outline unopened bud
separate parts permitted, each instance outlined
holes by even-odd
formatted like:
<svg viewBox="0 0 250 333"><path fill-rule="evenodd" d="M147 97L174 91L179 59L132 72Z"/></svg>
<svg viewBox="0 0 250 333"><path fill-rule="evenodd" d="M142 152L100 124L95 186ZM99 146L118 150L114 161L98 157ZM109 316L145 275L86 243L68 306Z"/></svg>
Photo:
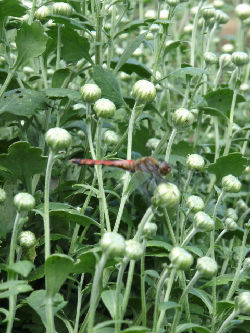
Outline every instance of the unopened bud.
<svg viewBox="0 0 250 333"><path fill-rule="evenodd" d="M190 210L190 211L195 213L203 210L205 205L203 199L198 196L193 195L191 196L187 199L187 205Z"/></svg>
<svg viewBox="0 0 250 333"><path fill-rule="evenodd" d="M235 176L231 175L228 175L222 178L222 188L225 192L229 192L236 193L240 191L241 189L241 182Z"/></svg>
<svg viewBox="0 0 250 333"><path fill-rule="evenodd" d="M145 103L149 103L153 101L156 95L156 91L155 87L150 81L144 80L140 80L136 82L133 87L132 94L138 102Z"/></svg>
<svg viewBox="0 0 250 333"><path fill-rule="evenodd" d="M205 232L214 230L215 224L214 220L207 214L201 210L194 215L194 220L195 228L200 231L204 231Z"/></svg>
<svg viewBox="0 0 250 333"><path fill-rule="evenodd" d="M194 121L194 117L192 113L188 110L184 108L180 108L176 110L175 110L172 117L173 121L173 124L178 128L184 128L188 127L192 125Z"/></svg>
<svg viewBox="0 0 250 333"><path fill-rule="evenodd" d="M175 184L169 183L162 183L157 186L152 199L153 204L157 207L169 208L170 209L175 207L180 201L180 192L178 188Z"/></svg>
<svg viewBox="0 0 250 333"><path fill-rule="evenodd" d="M150 238L154 236L156 234L157 230L157 225L155 223L151 222L147 222L144 227L143 230L143 235L144 233L145 237Z"/></svg>
<svg viewBox="0 0 250 333"><path fill-rule="evenodd" d="M83 100L88 103L93 103L101 97L101 89L97 86L99 85L93 84L84 84L80 89L80 93L82 97Z"/></svg>
<svg viewBox="0 0 250 333"><path fill-rule="evenodd" d="M114 114L116 110L115 104L111 101L107 99L103 98L101 98L96 101L93 108L95 111L98 117L105 118L111 118Z"/></svg>
<svg viewBox="0 0 250 333"><path fill-rule="evenodd" d="M35 246L36 242L36 238L34 233L30 231L22 231L19 236L18 238L20 246L26 248L30 248Z"/></svg>
<svg viewBox="0 0 250 333"><path fill-rule="evenodd" d="M206 52L204 55L204 59L207 65L212 65L217 63L218 62L218 58L216 54L211 52Z"/></svg>
<svg viewBox="0 0 250 333"><path fill-rule="evenodd" d="M71 142L71 136L67 130L57 127L56 127L48 130L45 135L45 140L47 144L52 151L56 152L60 150L64 150L70 146Z"/></svg>
<svg viewBox="0 0 250 333"><path fill-rule="evenodd" d="M35 17L39 20L41 20L45 18L50 15L50 8L46 6L41 6L35 13Z"/></svg>
<svg viewBox="0 0 250 333"><path fill-rule="evenodd" d="M174 247L171 251L169 257L172 264L176 269L181 270L185 270L190 268L193 263L193 256L188 252L184 249L180 247Z"/></svg>
<svg viewBox="0 0 250 333"><path fill-rule="evenodd" d="M239 296L235 297L235 303L240 313L244 314L249 315L250 311L250 292L248 291L246 291L241 293L240 292Z"/></svg>
<svg viewBox="0 0 250 333"><path fill-rule="evenodd" d="M249 62L249 57L247 53L238 51L232 54L232 61L236 66L241 67L248 64Z"/></svg>
<svg viewBox="0 0 250 333"><path fill-rule="evenodd" d="M221 24L225 24L229 21L229 17L224 11L220 10L216 10L215 14L215 18L218 23Z"/></svg>
<svg viewBox="0 0 250 333"><path fill-rule="evenodd" d="M229 53L226 53L222 54L219 58L219 64L221 68L224 68L229 66L232 65L232 57Z"/></svg>
<svg viewBox="0 0 250 333"><path fill-rule="evenodd" d="M234 50L234 45L230 43L227 43L223 45L221 50L222 50L223 53L232 53Z"/></svg>
<svg viewBox="0 0 250 333"><path fill-rule="evenodd" d="M225 226L228 231L233 231L237 230L238 227L236 221L231 218L226 218L225 221Z"/></svg>
<svg viewBox="0 0 250 333"><path fill-rule="evenodd" d="M236 15L238 16L240 20L244 20L250 17L250 5L245 3L241 4L240 4L236 6L235 11Z"/></svg>
<svg viewBox="0 0 250 333"><path fill-rule="evenodd" d="M27 193L18 193L14 198L14 204L18 212L30 211L31 210L35 207L35 200L33 196L31 194Z"/></svg>
<svg viewBox="0 0 250 333"><path fill-rule="evenodd" d="M100 241L100 245L102 249L102 251L106 253L109 257L123 256L125 252L125 241L122 235L119 234L114 232L105 232Z"/></svg>
<svg viewBox="0 0 250 333"><path fill-rule="evenodd" d="M191 154L187 156L186 162L187 166L191 169L197 170L202 171L205 165L205 161L204 159L201 155L195 154Z"/></svg>
<svg viewBox="0 0 250 333"><path fill-rule="evenodd" d="M143 255L143 247L139 242L132 239L130 240L128 240L124 243L126 243L125 254L130 260L139 260Z"/></svg>
<svg viewBox="0 0 250 333"><path fill-rule="evenodd" d="M218 267L217 264L214 259L213 259L209 257L205 256L206 257L202 257L197 260L197 265L196 267L199 273L203 276L207 278L210 278L216 275Z"/></svg>
<svg viewBox="0 0 250 333"><path fill-rule="evenodd" d="M54 15L58 15L69 16L72 14L73 10L73 9L68 3L62 2L55 2L52 7L53 13Z"/></svg>
<svg viewBox="0 0 250 333"><path fill-rule="evenodd" d="M119 140L119 137L116 132L115 132L111 130L107 130L104 134L104 142L108 145L112 146L117 144Z"/></svg>
<svg viewBox="0 0 250 333"><path fill-rule="evenodd" d="M228 208L226 212L226 217L231 218L235 221L239 220L238 219L238 216L236 210L232 208Z"/></svg>
<svg viewBox="0 0 250 333"><path fill-rule="evenodd" d="M6 191L4 189L0 188L0 203L4 202L6 200L7 196Z"/></svg>

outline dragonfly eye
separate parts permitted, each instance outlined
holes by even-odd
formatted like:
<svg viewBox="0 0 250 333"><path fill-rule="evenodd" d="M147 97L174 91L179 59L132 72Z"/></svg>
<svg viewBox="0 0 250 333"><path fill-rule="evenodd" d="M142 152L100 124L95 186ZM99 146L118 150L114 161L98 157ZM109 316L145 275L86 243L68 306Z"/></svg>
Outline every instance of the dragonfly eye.
<svg viewBox="0 0 250 333"><path fill-rule="evenodd" d="M159 170L162 175L166 175L170 173L171 172L171 168L169 164L166 162L161 162L160 167L159 165Z"/></svg>

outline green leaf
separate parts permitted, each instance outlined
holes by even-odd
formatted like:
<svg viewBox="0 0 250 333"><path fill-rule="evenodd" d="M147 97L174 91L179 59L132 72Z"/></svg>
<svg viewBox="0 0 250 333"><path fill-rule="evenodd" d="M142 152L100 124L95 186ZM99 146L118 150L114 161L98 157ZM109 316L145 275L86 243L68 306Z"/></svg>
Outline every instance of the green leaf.
<svg viewBox="0 0 250 333"><path fill-rule="evenodd" d="M96 259L94 252L96 251L94 249L83 253L77 257L77 261L74 266L73 272L77 274L84 273L91 273L89 274L93 275L95 271Z"/></svg>
<svg viewBox="0 0 250 333"><path fill-rule="evenodd" d="M31 293L26 299L27 304L39 315L44 325L45 327L46 325L46 315L45 311L46 297L46 290L36 290ZM56 294L54 298L53 299L53 312L54 316L55 316L57 312L63 308L67 303L60 294Z"/></svg>
<svg viewBox="0 0 250 333"><path fill-rule="evenodd" d="M125 25L123 29L119 29L119 31L115 34L114 38L115 38L124 33L133 31L138 29L139 27L144 26L148 26L148 20L135 20Z"/></svg>
<svg viewBox="0 0 250 333"><path fill-rule="evenodd" d="M224 88L226 89L219 89L215 91L213 91L204 96L204 98L207 102L207 106L213 109L216 109L220 111L226 116L228 117L228 113L231 107L233 95L233 90ZM236 102L236 104L240 102L244 102L245 98L241 95L237 95Z"/></svg>
<svg viewBox="0 0 250 333"><path fill-rule="evenodd" d="M6 233L10 232L13 228L13 225L16 213L16 209L14 205L14 197L15 195L18 191L18 185L16 181L16 180L11 179L13 180L7 180L4 184L3 188L6 192L7 196L6 200L0 205L0 214L1 218L0 229L0 234L4 239L6 235Z"/></svg>
<svg viewBox="0 0 250 333"><path fill-rule="evenodd" d="M235 304L234 301L218 301L217 304L218 315L225 311L226 310L230 309L230 310L234 308Z"/></svg>
<svg viewBox="0 0 250 333"><path fill-rule="evenodd" d="M211 296L204 291L196 288L191 288L189 292L190 294L194 295L200 299L207 307L210 314L212 314L213 309L211 301Z"/></svg>
<svg viewBox="0 0 250 333"><path fill-rule="evenodd" d="M73 271L73 268L74 262L72 258L66 255L62 254L54 254L49 256L46 260L45 265L45 273L47 285L47 292L49 297L53 297L59 290L67 278L69 274Z"/></svg>
<svg viewBox="0 0 250 333"><path fill-rule="evenodd" d="M58 24L64 24L67 30L68 29L86 30L86 25L91 28L94 29L94 26L89 24L88 22L80 22L70 17L63 16L59 15L51 15L46 17L46 20L50 20L50 18L54 22Z"/></svg>
<svg viewBox="0 0 250 333"><path fill-rule="evenodd" d="M0 284L0 290L6 290L0 293L0 299L4 298L8 298L10 296L18 295L19 293L23 293L28 292L32 290L32 286L28 285L26 281L17 281L13 280L15 281L11 281L4 283Z"/></svg>
<svg viewBox="0 0 250 333"><path fill-rule="evenodd" d="M230 284L228 283L234 280L234 274L230 273L231 274L227 274L221 275L216 277L216 285L225 285ZM213 285L213 283L214 282L210 281L206 283L201 287L204 288L209 287Z"/></svg>
<svg viewBox="0 0 250 333"><path fill-rule="evenodd" d="M118 108L125 105L125 103L121 94L120 88L119 84L114 75L111 71L103 69L101 66L94 66L93 68L92 77L95 82L100 88L102 92L102 97L106 98L112 101Z"/></svg>
<svg viewBox="0 0 250 333"><path fill-rule="evenodd" d="M120 71L122 71L128 74L136 73L137 74L141 77L144 78L150 78L152 74L151 72L145 65L134 59L128 59L124 65L120 68ZM115 67L119 61L119 58L114 58L113 60L112 58L111 64L112 68L116 68Z"/></svg>
<svg viewBox="0 0 250 333"><path fill-rule="evenodd" d="M203 106L199 107L199 110L204 111L204 113L208 115L221 117L225 119L229 119L228 118L227 114L225 114L221 111L215 108L211 107L208 107Z"/></svg>
<svg viewBox="0 0 250 333"><path fill-rule="evenodd" d="M38 110L45 109L47 100L45 93L32 90L28 89L15 89L7 92L3 94L3 95L0 99L0 114L7 113L15 115L14 119L19 118L26 118L36 114Z"/></svg>
<svg viewBox="0 0 250 333"><path fill-rule="evenodd" d="M21 28L17 33L16 39L16 43L18 55L15 65L19 66L25 63L30 59L40 56L45 50L48 37L44 32L44 29L40 22L36 21L30 25L25 22L22 24Z"/></svg>
<svg viewBox="0 0 250 333"><path fill-rule="evenodd" d="M147 242L147 247L155 247L163 249L169 252L170 250L171 252L172 247L171 245L165 242L156 240L151 240Z"/></svg>
<svg viewBox="0 0 250 333"><path fill-rule="evenodd" d="M116 66L114 70L114 71L116 74L119 70L126 62L129 58L142 42L144 40L147 33L146 31L145 33L141 34L134 39L133 42L128 44L120 58L120 59Z"/></svg>
<svg viewBox="0 0 250 333"><path fill-rule="evenodd" d="M2 0L0 3L0 18L2 19L5 17L10 16L19 17L23 16L26 12L27 8L21 4L22 3L18 0Z"/></svg>
<svg viewBox="0 0 250 333"><path fill-rule="evenodd" d="M43 90L48 97L53 98L64 98L66 97L74 101L77 101L81 99L81 96L79 92L75 90L63 88L49 88Z"/></svg>
<svg viewBox="0 0 250 333"><path fill-rule="evenodd" d="M208 74L208 72L200 68L192 67L183 67L185 68L180 68L170 73L165 77L158 81L161 81L165 79L170 77L181 78L185 78L186 75L195 76L200 76L203 74Z"/></svg>
<svg viewBox="0 0 250 333"><path fill-rule="evenodd" d="M30 190L31 177L36 174L40 174L44 172L46 165L46 158L41 156L42 152L42 149L34 147L31 147L29 143L20 141L11 145L8 150L8 154L0 154L0 166L3 166L9 170L12 174L13 178L21 180L27 186L27 190Z"/></svg>
<svg viewBox="0 0 250 333"><path fill-rule="evenodd" d="M161 311L166 310L164 311L171 309L179 307L179 304L175 302L169 301L161 303L159 305L159 310Z"/></svg>
<svg viewBox="0 0 250 333"><path fill-rule="evenodd" d="M206 168L208 172L215 174L218 182L222 179L221 178L227 175L231 174L237 177L242 175L242 173L247 165L248 165L248 161L247 160L242 154L238 153L232 153L225 156L219 157L216 161L216 162L211 164Z"/></svg>
<svg viewBox="0 0 250 333"><path fill-rule="evenodd" d="M148 328L140 326L132 326L122 331L122 333L134 333L136 332L141 333L145 333L150 332L152 331Z"/></svg>
<svg viewBox="0 0 250 333"><path fill-rule="evenodd" d="M116 296L115 298L116 291L114 290L106 290L102 292L101 297L104 304L108 310L112 318L114 319L116 310ZM122 305L123 300L123 296L121 293L119 296L119 307L123 306Z"/></svg>
<svg viewBox="0 0 250 333"><path fill-rule="evenodd" d="M31 271L34 267L34 264L32 262L25 260L21 261L19 261L15 263L10 266L8 266L8 269L22 275L22 276L27 277Z"/></svg>
<svg viewBox="0 0 250 333"><path fill-rule="evenodd" d="M171 51L171 50L175 49L181 45L182 41L178 40L179 41L175 41L171 43L166 47L164 51L164 55L165 55Z"/></svg>
<svg viewBox="0 0 250 333"><path fill-rule="evenodd" d="M189 251L192 252L196 255L200 257L201 257L205 254L203 252L199 247L195 246L188 246L184 247Z"/></svg>
<svg viewBox="0 0 250 333"><path fill-rule="evenodd" d="M207 328L203 326L197 325L199 324L188 323L186 324L182 324L177 326L176 333L186 332L187 331L192 328L195 332L202 333L211 333L211 331Z"/></svg>
<svg viewBox="0 0 250 333"><path fill-rule="evenodd" d="M89 53L90 45L88 39L79 35L77 32L71 29L67 28L63 28L61 31L61 39L63 44L62 51L62 57L65 61L70 62L75 62L83 58L90 62L92 65L93 63Z"/></svg>
<svg viewBox="0 0 250 333"><path fill-rule="evenodd" d="M70 70L67 68L63 68L55 71L52 77L52 88L61 88L65 80L70 74Z"/></svg>

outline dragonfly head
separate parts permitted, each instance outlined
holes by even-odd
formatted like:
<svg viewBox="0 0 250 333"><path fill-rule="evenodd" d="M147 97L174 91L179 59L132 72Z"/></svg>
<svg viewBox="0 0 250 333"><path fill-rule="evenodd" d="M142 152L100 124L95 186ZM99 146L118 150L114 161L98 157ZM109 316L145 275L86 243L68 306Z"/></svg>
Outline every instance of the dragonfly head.
<svg viewBox="0 0 250 333"><path fill-rule="evenodd" d="M170 173L171 172L171 168L169 164L166 162L164 161L160 163L159 168L160 174L164 176Z"/></svg>

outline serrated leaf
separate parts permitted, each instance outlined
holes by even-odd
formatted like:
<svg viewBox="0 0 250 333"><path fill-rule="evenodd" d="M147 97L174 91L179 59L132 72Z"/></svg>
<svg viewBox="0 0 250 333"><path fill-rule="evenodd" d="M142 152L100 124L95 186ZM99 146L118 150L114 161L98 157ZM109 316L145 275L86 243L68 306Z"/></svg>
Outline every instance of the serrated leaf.
<svg viewBox="0 0 250 333"><path fill-rule="evenodd" d="M152 74L151 72L146 66L135 59L131 59L131 58L127 60L120 69L120 71L122 71L128 74L136 73L138 75L143 78L150 78ZM113 60L112 58L111 64L112 68L116 68L115 67L119 61L119 58L114 58Z"/></svg>
<svg viewBox="0 0 250 333"><path fill-rule="evenodd" d="M11 145L8 150L8 154L0 154L0 166L4 166L6 168L12 173L12 177L21 180L25 185L26 183L27 190L30 190L31 177L36 174L40 174L44 172L46 165L47 158L41 156L42 152L42 149L34 147L31 147L29 143L24 141L20 141Z"/></svg>
<svg viewBox="0 0 250 333"><path fill-rule="evenodd" d="M62 88L49 88L43 90L48 97L53 98L62 98L66 97L72 100L77 101L81 99L80 93L78 91L70 89Z"/></svg>
<svg viewBox="0 0 250 333"><path fill-rule="evenodd" d="M17 33L16 39L16 43L18 55L15 65L21 66L19 65L25 63L30 59L40 56L45 50L48 37L44 32L44 29L40 22L36 21L30 25L24 21L20 29Z"/></svg>
<svg viewBox="0 0 250 333"><path fill-rule="evenodd" d="M34 264L31 262L26 260L22 260L15 263L10 266L8 266L8 270L10 270L22 275L22 276L27 277L31 271L34 267Z"/></svg>
<svg viewBox="0 0 250 333"><path fill-rule="evenodd" d="M116 295L115 297L116 291L114 290L106 290L102 292L101 297L102 300L104 304L108 310L112 318L114 319L116 311ZM123 306L122 305L123 300L123 296L121 293L119 296L119 307Z"/></svg>
<svg viewBox="0 0 250 333"><path fill-rule="evenodd" d="M36 114L37 110L44 109L46 105L47 100L46 96L44 92L40 92L28 89L14 89L4 93L0 100L0 114L7 113L14 115L16 120L16 116L19 118L26 118Z"/></svg>
<svg viewBox="0 0 250 333"><path fill-rule="evenodd" d="M87 59L92 65L93 63L89 53L90 45L88 39L79 35L77 32L72 29L67 28L63 28L61 31L61 39L63 44L62 49L62 57L65 61L70 62L75 62L83 58Z"/></svg>
<svg viewBox="0 0 250 333"><path fill-rule="evenodd" d="M241 176L244 170L248 163L247 159L240 153L232 153L225 156L219 157L216 161L216 162L211 164L206 168L208 172L215 174L218 182L222 179L221 178L227 175L231 174L237 177Z"/></svg>
<svg viewBox="0 0 250 333"><path fill-rule="evenodd" d="M66 255L62 254L53 254L48 257L45 262L45 272L47 287L47 295L50 297L54 297L61 287L67 278L69 274L73 271L73 268L74 262L72 258Z"/></svg>
<svg viewBox="0 0 250 333"><path fill-rule="evenodd" d="M119 70L126 62L133 53L139 46L145 38L145 37L147 33L146 31L145 33L141 34L134 39L133 42L128 44L120 58L120 59L116 66L114 70L114 71L116 74Z"/></svg>
<svg viewBox="0 0 250 333"><path fill-rule="evenodd" d="M0 3L0 18L2 19L5 17L10 16L19 17L23 16L26 12L27 8L21 4L22 3L18 0L2 0Z"/></svg>
<svg viewBox="0 0 250 333"><path fill-rule="evenodd" d="M116 106L118 108L125 105L125 103L121 94L120 88L119 84L114 75L111 71L103 69L101 66L93 66L93 71L91 75L96 84L101 88L102 93L102 97L106 98L112 101Z"/></svg>

